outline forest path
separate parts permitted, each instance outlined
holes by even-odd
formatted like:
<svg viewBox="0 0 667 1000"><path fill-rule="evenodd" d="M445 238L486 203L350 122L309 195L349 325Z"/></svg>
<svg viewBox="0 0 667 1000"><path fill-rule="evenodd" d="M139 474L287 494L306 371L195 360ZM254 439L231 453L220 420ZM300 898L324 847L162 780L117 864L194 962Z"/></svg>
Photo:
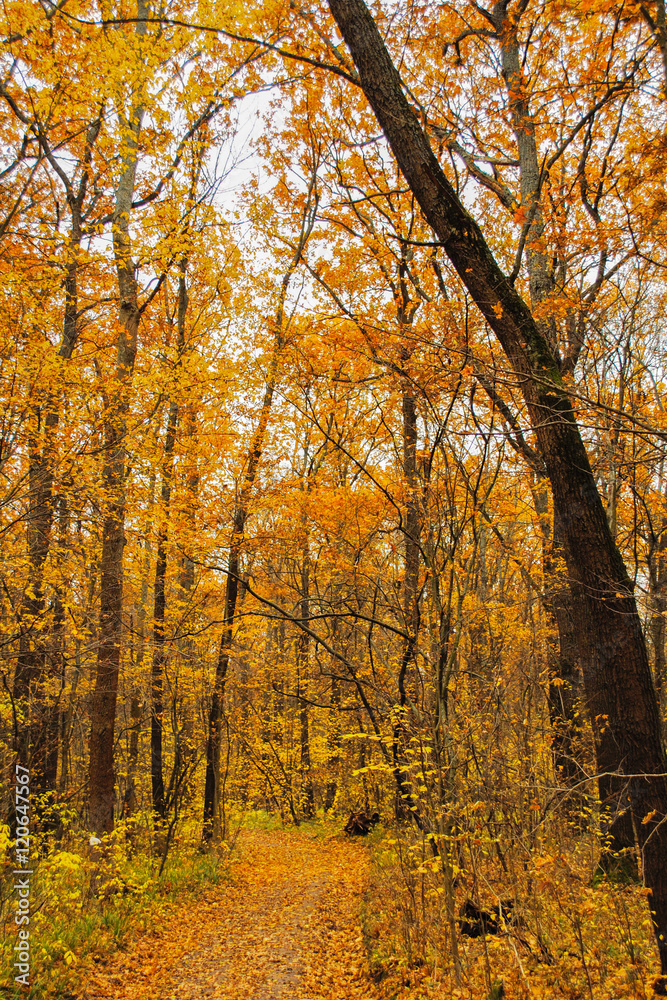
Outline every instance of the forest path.
<svg viewBox="0 0 667 1000"><path fill-rule="evenodd" d="M166 922L159 932L141 937L132 948L91 980L81 1000L214 1000L310 1000L324 998L372 1000L376 995L367 974L360 921L360 906L368 871L368 858L362 846L336 838L324 840L298 832L253 832L242 835L231 882L210 890L204 898Z"/></svg>

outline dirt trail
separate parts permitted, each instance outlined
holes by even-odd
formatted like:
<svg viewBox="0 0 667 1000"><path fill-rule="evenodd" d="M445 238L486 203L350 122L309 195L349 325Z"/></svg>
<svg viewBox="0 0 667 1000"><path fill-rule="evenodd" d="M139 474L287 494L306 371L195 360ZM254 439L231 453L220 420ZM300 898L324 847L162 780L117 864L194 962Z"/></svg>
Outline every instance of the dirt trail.
<svg viewBox="0 0 667 1000"><path fill-rule="evenodd" d="M367 871L366 854L361 846L336 839L324 841L295 833L275 832L246 834L232 880L168 922L160 933L140 938L134 947L91 981L81 1000L178 1000L305 1000L334 997L338 1000L374 999L373 983L368 979L358 913Z"/></svg>

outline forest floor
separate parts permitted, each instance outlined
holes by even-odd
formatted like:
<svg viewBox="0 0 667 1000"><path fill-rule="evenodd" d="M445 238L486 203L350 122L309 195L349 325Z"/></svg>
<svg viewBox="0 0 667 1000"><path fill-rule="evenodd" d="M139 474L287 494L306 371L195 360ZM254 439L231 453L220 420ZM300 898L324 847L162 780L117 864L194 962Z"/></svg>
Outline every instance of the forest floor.
<svg viewBox="0 0 667 1000"><path fill-rule="evenodd" d="M231 881L208 889L202 899L166 919L160 927L133 940L124 954L117 954L88 978L80 1000L263 1000L327 998L373 1000L378 995L368 975L360 916L370 863L367 852L361 845L338 838L321 839L311 834L292 831L249 831L240 837Z"/></svg>

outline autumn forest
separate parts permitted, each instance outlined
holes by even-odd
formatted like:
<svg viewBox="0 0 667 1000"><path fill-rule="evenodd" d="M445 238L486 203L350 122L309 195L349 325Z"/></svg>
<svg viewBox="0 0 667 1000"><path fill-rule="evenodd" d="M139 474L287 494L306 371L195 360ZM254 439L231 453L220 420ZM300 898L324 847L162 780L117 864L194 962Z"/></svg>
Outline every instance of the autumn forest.
<svg viewBox="0 0 667 1000"><path fill-rule="evenodd" d="M447 0L437 3L166 0L7 0L2 8L0 195L0 819L2 996L40 998L421 998L613 1000L667 995L667 344L667 22L664 0Z"/></svg>

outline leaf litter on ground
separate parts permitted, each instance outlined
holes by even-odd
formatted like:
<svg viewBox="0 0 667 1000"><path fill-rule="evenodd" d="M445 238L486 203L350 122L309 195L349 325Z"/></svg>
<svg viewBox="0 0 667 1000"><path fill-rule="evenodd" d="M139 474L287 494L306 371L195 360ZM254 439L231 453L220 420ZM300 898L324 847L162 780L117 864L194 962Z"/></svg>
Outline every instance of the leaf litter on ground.
<svg viewBox="0 0 667 1000"><path fill-rule="evenodd" d="M360 920L361 901L368 881L370 859L362 846L339 838L321 839L296 831L251 831L242 836L230 883L208 889L204 898L165 920L154 932L139 936L126 953L118 955L106 966L93 971L80 1000L254 1000L362 1000L374 1000L377 994L369 973Z"/></svg>

